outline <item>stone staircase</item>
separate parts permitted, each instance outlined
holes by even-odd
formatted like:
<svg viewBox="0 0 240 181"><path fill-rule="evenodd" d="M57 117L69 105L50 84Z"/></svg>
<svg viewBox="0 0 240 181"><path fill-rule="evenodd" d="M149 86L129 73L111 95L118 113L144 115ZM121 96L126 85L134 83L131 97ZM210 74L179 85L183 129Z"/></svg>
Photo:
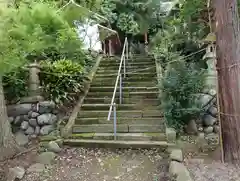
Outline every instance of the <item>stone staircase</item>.
<svg viewBox="0 0 240 181"><path fill-rule="evenodd" d="M165 131L165 127L162 114L158 107L159 103L158 99L157 76L155 64L155 60L148 56L143 57L137 54L127 61L126 67L127 73L127 77L123 79L123 99L122 104L119 104L119 90L116 95L117 111L117 140L114 140L113 118L109 122L107 118L116 80L120 60L117 58L106 58L102 60L93 80L89 91L83 102L74 126L72 130L72 135L65 142L69 144L78 145L108 145L120 147L152 147L167 146Z"/></svg>

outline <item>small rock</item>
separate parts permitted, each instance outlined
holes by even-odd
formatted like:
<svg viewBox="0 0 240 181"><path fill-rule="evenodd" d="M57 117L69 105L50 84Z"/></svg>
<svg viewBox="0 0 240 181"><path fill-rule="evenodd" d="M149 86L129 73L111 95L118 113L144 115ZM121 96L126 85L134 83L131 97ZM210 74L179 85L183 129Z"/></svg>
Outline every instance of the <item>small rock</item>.
<svg viewBox="0 0 240 181"><path fill-rule="evenodd" d="M38 136L34 133L35 134L29 135L30 139L36 139L37 137Z"/></svg>
<svg viewBox="0 0 240 181"><path fill-rule="evenodd" d="M15 134L17 144L20 146L26 146L24 145L28 144L29 140L28 136L27 136L22 132L20 131Z"/></svg>
<svg viewBox="0 0 240 181"><path fill-rule="evenodd" d="M40 163L36 163L32 165L27 169L27 172L39 172L37 173L42 172L43 172L45 168L45 165Z"/></svg>
<svg viewBox="0 0 240 181"><path fill-rule="evenodd" d="M216 95L217 93L215 89L210 89L208 93L212 96Z"/></svg>
<svg viewBox="0 0 240 181"><path fill-rule="evenodd" d="M12 117L8 117L8 121L10 122L11 125L14 121L14 118Z"/></svg>
<svg viewBox="0 0 240 181"><path fill-rule="evenodd" d="M54 141L60 146L58 147L61 147L63 146L63 139L58 139Z"/></svg>
<svg viewBox="0 0 240 181"><path fill-rule="evenodd" d="M39 135L40 133L40 128L41 127L37 126L35 128L34 134Z"/></svg>
<svg viewBox="0 0 240 181"><path fill-rule="evenodd" d="M51 164L54 159L55 159L56 155L55 153L51 152L44 152L40 154L39 156L38 154L37 161L38 162L42 164Z"/></svg>
<svg viewBox="0 0 240 181"><path fill-rule="evenodd" d="M174 143L176 140L176 132L174 128L166 128L166 137L168 142Z"/></svg>
<svg viewBox="0 0 240 181"><path fill-rule="evenodd" d="M11 178L20 179L22 179L24 177L25 173L25 169L22 167L13 167L15 168L10 168L9 171L9 175L11 175Z"/></svg>
<svg viewBox="0 0 240 181"><path fill-rule="evenodd" d="M30 126L29 126L27 130L26 129L25 134L30 135L34 134L34 128Z"/></svg>
<svg viewBox="0 0 240 181"><path fill-rule="evenodd" d="M53 101L42 101L44 102L39 102L39 111L37 111L41 114L45 113L49 113L52 112L56 105L55 104Z"/></svg>
<svg viewBox="0 0 240 181"><path fill-rule="evenodd" d="M62 150L61 149L58 144L54 141L50 141L48 144L48 150L53 152L58 153Z"/></svg>
<svg viewBox="0 0 240 181"><path fill-rule="evenodd" d="M40 134L43 135L47 135L54 130L54 126L52 125L47 125L43 126L40 130Z"/></svg>
<svg viewBox="0 0 240 181"><path fill-rule="evenodd" d="M37 121L39 125L50 124L48 125L55 124L57 121L57 116L53 114L49 113L45 113L47 114L43 114L37 117Z"/></svg>
<svg viewBox="0 0 240 181"><path fill-rule="evenodd" d="M23 119L24 121L28 121L29 119L28 115L23 115Z"/></svg>
<svg viewBox="0 0 240 181"><path fill-rule="evenodd" d="M36 112L32 112L31 117L33 118L37 118L40 114Z"/></svg>
<svg viewBox="0 0 240 181"><path fill-rule="evenodd" d="M211 106L208 110L209 113L214 117L216 117L218 112L217 108L213 106Z"/></svg>
<svg viewBox="0 0 240 181"><path fill-rule="evenodd" d="M190 120L188 124L185 129L185 131L189 134L197 134L198 130L197 125L195 121L196 120Z"/></svg>
<svg viewBox="0 0 240 181"><path fill-rule="evenodd" d="M215 133L219 133L220 127L216 125L214 125L213 130Z"/></svg>
<svg viewBox="0 0 240 181"><path fill-rule="evenodd" d="M27 121L23 121L21 124L21 127L19 127L23 130L27 130L29 126L29 123Z"/></svg>
<svg viewBox="0 0 240 181"><path fill-rule="evenodd" d="M204 132L207 134L214 132L213 131L213 127L211 126L204 128Z"/></svg>
<svg viewBox="0 0 240 181"><path fill-rule="evenodd" d="M215 118L212 116L208 114L206 115L204 115L203 118L203 122L205 126L213 126L216 122L217 121L216 118Z"/></svg>
<svg viewBox="0 0 240 181"><path fill-rule="evenodd" d="M38 126L37 121L35 118L31 118L30 120L29 118L29 124L34 127Z"/></svg>
<svg viewBox="0 0 240 181"><path fill-rule="evenodd" d="M171 151L170 158L171 160L181 162L183 161L183 154L181 149L174 149Z"/></svg>
<svg viewBox="0 0 240 181"><path fill-rule="evenodd" d="M21 125L22 119L21 121L21 116L17 116L14 121L14 124L17 125Z"/></svg>
<svg viewBox="0 0 240 181"><path fill-rule="evenodd" d="M212 97L211 95L207 94L202 94L200 97L199 102L201 106L202 107L206 107L204 106L208 107L208 103L211 101Z"/></svg>
<svg viewBox="0 0 240 181"><path fill-rule="evenodd" d="M32 110L28 112L28 117L31 118L32 116L33 111Z"/></svg>

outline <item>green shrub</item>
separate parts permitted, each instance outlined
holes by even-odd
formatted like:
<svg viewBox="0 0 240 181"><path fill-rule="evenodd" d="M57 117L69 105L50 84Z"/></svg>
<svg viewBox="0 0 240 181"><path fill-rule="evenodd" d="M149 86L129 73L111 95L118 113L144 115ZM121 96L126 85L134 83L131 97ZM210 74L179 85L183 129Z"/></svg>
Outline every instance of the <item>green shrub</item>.
<svg viewBox="0 0 240 181"><path fill-rule="evenodd" d="M19 68L12 71L3 75L3 86L6 100L9 102L14 103L22 97L26 96L28 92L28 87L27 83L28 77L28 71Z"/></svg>
<svg viewBox="0 0 240 181"><path fill-rule="evenodd" d="M40 78L43 94L44 92L44 97L48 98L48 99L52 100L58 104L61 105L66 101L73 101L75 96L76 95L81 92L83 87L83 83L85 79L84 67L80 64L75 62L73 62L70 60L61 60L53 62L45 61L41 62L42 70L40 74Z"/></svg>
<svg viewBox="0 0 240 181"><path fill-rule="evenodd" d="M196 95L202 91L204 87L205 77L205 71L201 69L196 69L196 67L192 64L181 61L182 62L176 62L167 67L167 69L163 78L162 83L160 86L162 93L161 99L162 103L162 108L167 125L174 128L180 132L185 124L186 126L190 120L198 116L201 112L201 108L196 101Z"/></svg>

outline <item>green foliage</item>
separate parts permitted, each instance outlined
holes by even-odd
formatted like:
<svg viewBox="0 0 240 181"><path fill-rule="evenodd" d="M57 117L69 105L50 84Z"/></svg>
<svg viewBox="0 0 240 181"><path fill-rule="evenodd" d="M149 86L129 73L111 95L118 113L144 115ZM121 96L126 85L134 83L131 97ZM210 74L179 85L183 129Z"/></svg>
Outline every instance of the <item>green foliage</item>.
<svg viewBox="0 0 240 181"><path fill-rule="evenodd" d="M60 104L64 101L64 99L68 100L72 99L71 94L81 91L84 70L91 68L93 57L89 56L82 48L83 47L82 42L79 38L75 28L69 23L65 12L57 11L58 9L57 4L49 1L35 2L20 1L16 9L13 7L0 10L0 47L1 51L0 56L0 69L3 76L4 89L7 100L11 101L27 95L26 77L28 70L19 69L20 66L36 60L39 61L45 60L43 69L46 74L42 73L41 75L41 79L45 96L55 101ZM71 75L64 76L66 72Z"/></svg>
<svg viewBox="0 0 240 181"><path fill-rule="evenodd" d="M112 24L116 25L116 26L119 30L128 34L136 35L137 34L142 34L148 31L148 29L153 22L157 23L154 18L157 14L158 13L156 13L158 9L159 1L137 0L131 1L133 0L103 0L99 12L108 18Z"/></svg>
<svg viewBox="0 0 240 181"><path fill-rule="evenodd" d="M75 96L82 91L84 78L84 68L81 64L74 62L70 60L60 60L53 62L45 61L41 62L42 70L40 74L40 79L43 92L45 97L61 105L62 104L66 101L73 101Z"/></svg>
<svg viewBox="0 0 240 181"><path fill-rule="evenodd" d="M196 102L196 94L201 92L203 90L205 83L205 70L200 70L195 68L194 64L190 64L181 61L170 64L167 69L162 80L162 84L159 86L162 91L162 95L161 99L162 103L162 108L167 125L181 131L184 126L192 119L197 117L201 111L201 107Z"/></svg>
<svg viewBox="0 0 240 181"><path fill-rule="evenodd" d="M7 101L15 103L17 101L22 97L27 96L28 90L28 86L27 82L28 78L28 72L23 69L14 69L10 72L6 73L3 77L2 82L3 80L3 85L5 96L5 97L7 100Z"/></svg>

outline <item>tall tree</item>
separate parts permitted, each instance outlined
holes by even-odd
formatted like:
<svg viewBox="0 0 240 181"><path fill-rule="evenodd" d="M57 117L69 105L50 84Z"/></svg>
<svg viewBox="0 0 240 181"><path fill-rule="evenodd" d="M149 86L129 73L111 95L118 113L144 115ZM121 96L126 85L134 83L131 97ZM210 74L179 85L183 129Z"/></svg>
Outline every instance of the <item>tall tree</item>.
<svg viewBox="0 0 240 181"><path fill-rule="evenodd" d="M237 4L237 0L215 0L214 4L215 10L216 21L217 51L217 64L218 76L219 94L220 110L221 114L220 115L222 127L223 148L224 152L224 159L226 162L239 163L240 161L240 118L239 120L240 101L239 97L240 93L240 51L239 22L239 18Z"/></svg>
<svg viewBox="0 0 240 181"><path fill-rule="evenodd" d="M19 149L18 145L17 145L13 134L11 128L8 118L5 101L3 89L2 78L3 73L7 68L8 70L8 65L7 67L5 63L3 58L2 60L2 55L0 55L0 67L1 65L0 74L0 161L5 159L9 157L14 155ZM0 18L0 20L3 20L4 16L2 12L6 10L8 5L8 1L2 1L0 5L0 16L2 16L2 18ZM4 23L4 21L1 21L0 23L0 27L2 30L0 30L0 35L2 43L4 42L1 35L4 35L3 31L2 27ZM5 47L6 49L4 50L11 51L11 50L12 49L8 50L7 49L11 47ZM4 51L0 53L3 54L7 52L5 52ZM3 48L1 45L0 47Z"/></svg>

